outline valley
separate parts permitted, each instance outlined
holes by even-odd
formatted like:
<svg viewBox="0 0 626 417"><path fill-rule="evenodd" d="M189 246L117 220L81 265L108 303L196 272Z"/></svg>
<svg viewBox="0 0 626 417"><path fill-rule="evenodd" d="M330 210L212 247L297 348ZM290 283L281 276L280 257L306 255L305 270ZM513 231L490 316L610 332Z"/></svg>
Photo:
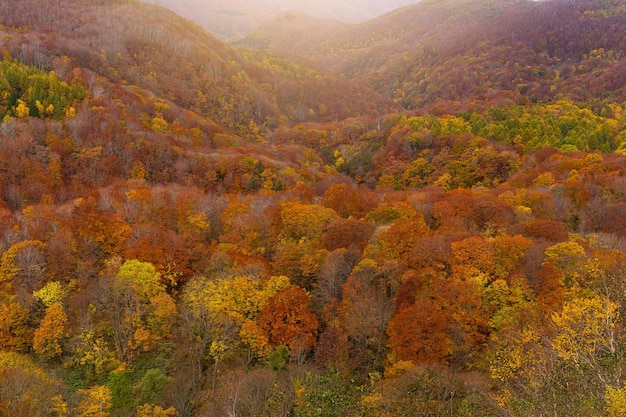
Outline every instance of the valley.
<svg viewBox="0 0 626 417"><path fill-rule="evenodd" d="M355 24L286 11L231 44L171 10L137 0L0 1L0 408L2 416L448 416L623 416L626 330L621 316L626 305L626 56L626 9L619 0L424 0Z"/></svg>

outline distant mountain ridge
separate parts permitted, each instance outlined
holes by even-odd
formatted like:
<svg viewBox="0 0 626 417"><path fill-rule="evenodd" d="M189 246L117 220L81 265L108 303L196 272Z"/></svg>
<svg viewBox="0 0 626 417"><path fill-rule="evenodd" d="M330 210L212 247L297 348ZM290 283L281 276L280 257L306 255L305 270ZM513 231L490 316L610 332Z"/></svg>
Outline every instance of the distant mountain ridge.
<svg viewBox="0 0 626 417"><path fill-rule="evenodd" d="M385 113L398 107L394 103L371 90L343 78L309 67L304 63L296 64L264 53L240 51L218 40L193 23L163 8L139 2L127 1L93 3L66 0L58 2L52 10L44 12L34 1L15 1L0 7L0 23L8 27L23 27L29 30L15 32L0 42L0 48L5 48L18 60L47 69L58 59L65 56L76 65L90 70L114 83L134 85L147 90L158 97L165 98L184 108L200 113L228 129L240 130L252 121L259 126L274 127L283 122L335 120L364 114Z"/></svg>
<svg viewBox="0 0 626 417"><path fill-rule="evenodd" d="M626 223L626 6L623 0L425 0L365 23L351 24L286 11L240 44L273 50L255 50L224 43L198 25L162 7L133 0L0 0L0 416L137 416L202 417L213 416L550 416L624 416L626 363Z"/></svg>
<svg viewBox="0 0 626 417"><path fill-rule="evenodd" d="M325 19L333 19L348 23L356 23L372 19L380 15L409 4L415 3L420 0L346 0L342 1L322 0L313 1L297 0L234 0L226 2L218 0L143 0L150 3L154 3L169 8L177 13L198 23L222 39L236 40L278 14L292 11L304 13L316 18Z"/></svg>
<svg viewBox="0 0 626 417"><path fill-rule="evenodd" d="M618 0L578 1L557 0L540 2L524 0L427 0L395 11L362 24L331 28L313 25L303 20L297 24L280 17L260 27L238 43L245 47L262 48L305 57L332 71L365 84L408 108L418 108L441 99L452 101L504 90L527 96L530 100L548 100L566 98L583 101L592 98L625 99L626 67L623 54L626 29L626 6ZM312 29L304 36L298 36L302 25Z"/></svg>

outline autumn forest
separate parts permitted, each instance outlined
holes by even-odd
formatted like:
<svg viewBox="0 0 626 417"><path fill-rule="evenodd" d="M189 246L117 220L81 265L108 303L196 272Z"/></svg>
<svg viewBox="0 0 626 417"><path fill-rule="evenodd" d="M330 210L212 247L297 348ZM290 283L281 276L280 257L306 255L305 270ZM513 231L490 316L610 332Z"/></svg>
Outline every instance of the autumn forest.
<svg viewBox="0 0 626 417"><path fill-rule="evenodd" d="M234 45L221 42L204 29L166 9L132 0L0 0L0 417L177 417L626 416L626 204L626 8L621 0L426 0L361 24L320 23L301 15L281 15Z"/></svg>

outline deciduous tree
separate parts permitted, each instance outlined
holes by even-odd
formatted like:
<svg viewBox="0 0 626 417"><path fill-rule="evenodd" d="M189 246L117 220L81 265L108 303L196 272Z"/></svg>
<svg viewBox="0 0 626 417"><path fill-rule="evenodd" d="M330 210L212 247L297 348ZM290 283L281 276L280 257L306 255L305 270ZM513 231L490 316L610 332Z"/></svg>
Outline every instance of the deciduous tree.
<svg viewBox="0 0 626 417"><path fill-rule="evenodd" d="M111 394L109 389L106 386L96 385L86 389L82 389L78 391L82 398L76 407L74 411L78 417L106 417L110 415L111 399Z"/></svg>
<svg viewBox="0 0 626 417"><path fill-rule="evenodd" d="M37 366L26 356L13 352L0 351L0 415L6 416L53 417L66 417L68 413L68 406L61 396L62 386L61 382L48 376L41 368Z"/></svg>
<svg viewBox="0 0 626 417"><path fill-rule="evenodd" d="M282 344L288 347L293 357L301 360L306 353L316 345L319 324L317 319L311 312L309 308L309 295L299 287L292 285L283 289L268 299L260 314L260 327L267 332L269 343L275 347Z"/></svg>
<svg viewBox="0 0 626 417"><path fill-rule="evenodd" d="M427 298L418 298L413 304L402 309L395 314L391 320L387 329L389 337L389 347L398 360L404 360L416 363L445 363L453 351L453 343L449 336L446 315L434 302Z"/></svg>
<svg viewBox="0 0 626 417"><path fill-rule="evenodd" d="M33 350L41 356L47 359L51 359L55 357L60 358L62 351L62 345L64 341L68 336L68 330L69 320L61 304L55 303L48 307L44 317L40 325L34 332L33 345Z"/></svg>
<svg viewBox="0 0 626 417"><path fill-rule="evenodd" d="M580 368L587 366L593 369L604 383L612 383L613 381L605 376L601 368L601 356L606 355L612 355L618 348L619 340L616 325L619 319L618 303L596 294L591 295L575 297L571 301L566 301L561 312L554 312L551 317L556 327L557 334L552 342L552 346L556 351L558 356L564 360L571 363Z"/></svg>

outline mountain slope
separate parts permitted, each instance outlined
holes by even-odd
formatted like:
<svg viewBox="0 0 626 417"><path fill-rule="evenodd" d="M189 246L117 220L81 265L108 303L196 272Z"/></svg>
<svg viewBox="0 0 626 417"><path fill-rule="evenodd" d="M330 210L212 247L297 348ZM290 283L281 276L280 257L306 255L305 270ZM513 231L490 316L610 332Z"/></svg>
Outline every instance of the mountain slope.
<svg viewBox="0 0 626 417"><path fill-rule="evenodd" d="M496 0L484 1L434 0L419 3L388 14L372 21L324 34L312 35L299 41L286 42L294 36L280 31L276 32L281 38L265 39L265 44L273 50L305 56L336 72L363 83L409 108L421 107L439 99L453 100L505 90L524 95L533 100L545 100L564 97L583 101L594 97L619 99L624 97L623 35L626 31L626 14L622 2L614 0L599 1L567 1L533 2L521 0ZM239 43L249 46L259 45L258 38L266 33L262 28Z"/></svg>
<svg viewBox="0 0 626 417"><path fill-rule="evenodd" d="M77 65L91 70L115 83L127 83L144 88L185 108L195 110L231 130L240 130L252 120L259 126L274 127L281 121L335 120L362 114L387 112L396 108L395 104L372 91L339 77L264 54L247 54L222 43L192 23L163 8L132 1L86 3L68 0L46 6L34 1L12 1L1 4L0 23L9 28L28 28L13 31L2 40L0 46L22 61L46 68L56 59L66 56Z"/></svg>
<svg viewBox="0 0 626 417"><path fill-rule="evenodd" d="M475 90L446 91L455 76L480 61L506 74L510 64L539 65L545 56L575 60L578 52L596 45L595 29L589 25L559 52L557 36L538 46L512 24L520 56L488 61L507 51L507 35L476 45L468 30L472 14L422 24L423 43L439 48L416 49L430 78L425 91L459 94L459 100L399 113L360 116L322 124L321 120L394 106L376 94L299 62L228 47L170 12L134 2L102 0L49 0L42 2L0 1L0 242L0 416L83 416L96 414L122 416L465 416L568 416L623 415L626 321L619 319L626 304L626 111L623 104L600 99L593 103L530 103L518 92L493 89L478 103ZM617 50L596 50L563 79L606 74L587 70L586 62L620 61ZM353 69L357 77L385 75L385 63ZM613 7L582 14L601 22L612 18ZM382 39L402 39L399 33L380 24ZM361 38L363 62L376 38ZM615 20L616 33L606 32L607 43L623 33ZM539 86L546 74L529 66ZM396 86L414 93L405 77ZM478 87L483 73L470 74Z"/></svg>
<svg viewBox="0 0 626 417"><path fill-rule="evenodd" d="M234 43L251 49L268 50L276 52L289 54L293 56L315 56L319 43L324 42L333 34L338 33L351 27L351 25L332 19L321 19L312 17L306 14L291 11L281 13L271 18L257 28L245 38Z"/></svg>

